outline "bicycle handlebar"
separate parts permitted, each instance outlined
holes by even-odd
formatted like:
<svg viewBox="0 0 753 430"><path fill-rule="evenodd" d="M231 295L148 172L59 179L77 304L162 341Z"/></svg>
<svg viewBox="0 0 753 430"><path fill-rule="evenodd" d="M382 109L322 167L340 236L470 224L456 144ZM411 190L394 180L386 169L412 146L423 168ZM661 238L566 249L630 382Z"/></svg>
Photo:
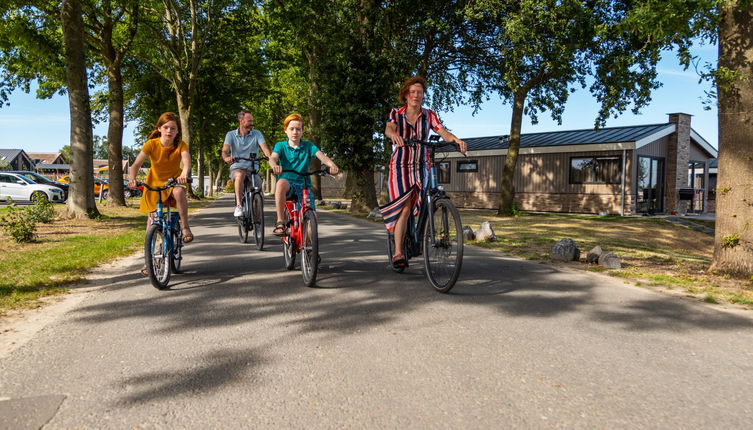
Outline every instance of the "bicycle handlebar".
<svg viewBox="0 0 753 430"><path fill-rule="evenodd" d="M418 145L431 147L438 148L446 146L451 145L457 148L460 146L455 142L442 142L442 143L435 141L426 141L413 138L408 139L404 139L404 142L408 145Z"/></svg>
<svg viewBox="0 0 753 430"><path fill-rule="evenodd" d="M161 191L181 185L173 178L169 178L165 185L161 187L152 187L142 182L136 182L137 186L143 186L149 190L157 192ZM192 178L187 178L187 184L192 184Z"/></svg>
<svg viewBox="0 0 753 430"><path fill-rule="evenodd" d="M329 173L329 168L330 167L326 166L324 168L310 172L300 172L293 170L285 169L281 171L284 172L295 173L301 176L307 176L318 175L322 176L330 174Z"/></svg>
<svg viewBox="0 0 753 430"><path fill-rule="evenodd" d="M268 158L266 157L254 157L250 158L244 157L235 157L234 159L233 157L233 162L235 162L243 160L252 162L268 160Z"/></svg>

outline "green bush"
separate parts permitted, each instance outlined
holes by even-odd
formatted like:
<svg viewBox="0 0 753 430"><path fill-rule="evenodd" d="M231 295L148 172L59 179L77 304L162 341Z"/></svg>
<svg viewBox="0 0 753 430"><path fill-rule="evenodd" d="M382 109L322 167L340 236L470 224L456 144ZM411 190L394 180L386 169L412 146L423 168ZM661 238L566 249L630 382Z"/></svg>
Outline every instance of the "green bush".
<svg viewBox="0 0 753 430"><path fill-rule="evenodd" d="M36 223L32 220L28 211L18 208L13 202L8 208L6 213L0 217L0 222L2 222L2 230L17 242L31 242L35 239Z"/></svg>
<svg viewBox="0 0 753 430"><path fill-rule="evenodd" d="M55 211L52 204L48 200L44 199L39 199L34 205L27 208L26 211L30 220L35 223L51 223L55 215Z"/></svg>

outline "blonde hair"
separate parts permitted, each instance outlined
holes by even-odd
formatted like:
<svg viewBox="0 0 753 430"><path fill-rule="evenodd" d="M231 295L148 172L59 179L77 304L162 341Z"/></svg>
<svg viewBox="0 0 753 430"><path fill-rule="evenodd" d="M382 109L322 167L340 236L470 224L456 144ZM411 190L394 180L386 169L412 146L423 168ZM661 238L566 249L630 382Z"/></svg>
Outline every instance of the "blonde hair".
<svg viewBox="0 0 753 430"><path fill-rule="evenodd" d="M302 117L299 113L294 113L287 116L284 121L284 129L288 129L287 128L290 122L295 121L300 121L302 126L303 124Z"/></svg>

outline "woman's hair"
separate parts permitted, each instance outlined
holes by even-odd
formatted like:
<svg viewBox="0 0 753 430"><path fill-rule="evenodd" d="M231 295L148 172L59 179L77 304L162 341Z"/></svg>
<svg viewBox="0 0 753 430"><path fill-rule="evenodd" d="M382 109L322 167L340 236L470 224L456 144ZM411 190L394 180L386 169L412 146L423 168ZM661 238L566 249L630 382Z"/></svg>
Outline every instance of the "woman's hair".
<svg viewBox="0 0 753 430"><path fill-rule="evenodd" d="M158 137L161 137L161 133L159 130L161 126L170 121L175 121L178 130L173 142L174 144L180 142L182 137L182 132L180 120L178 116L174 113L170 112L164 112L158 119L154 130L150 133L148 138L151 139Z"/></svg>
<svg viewBox="0 0 753 430"><path fill-rule="evenodd" d="M290 122L295 121L300 121L303 126L302 116L298 113L294 113L287 116L284 121L284 129L286 130Z"/></svg>
<svg viewBox="0 0 753 430"><path fill-rule="evenodd" d="M405 97L408 93L410 91L410 87L416 84L420 84L423 88L425 93L427 89L427 84L426 79L419 75L417 75L412 77L405 81L401 88L399 92L398 99L399 103L405 103L406 101Z"/></svg>

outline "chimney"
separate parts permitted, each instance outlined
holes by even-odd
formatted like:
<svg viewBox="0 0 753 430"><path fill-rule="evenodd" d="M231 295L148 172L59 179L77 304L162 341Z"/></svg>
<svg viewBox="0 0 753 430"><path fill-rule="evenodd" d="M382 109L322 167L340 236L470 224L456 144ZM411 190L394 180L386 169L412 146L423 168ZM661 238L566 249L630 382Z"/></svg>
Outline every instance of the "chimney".
<svg viewBox="0 0 753 430"><path fill-rule="evenodd" d="M668 137L667 155L666 202L666 211L677 211L677 213L684 214L687 212L689 202L679 200L679 188L684 188L688 187L688 166L690 155L690 145L691 115L683 113L670 113L668 122L676 125L676 131Z"/></svg>

